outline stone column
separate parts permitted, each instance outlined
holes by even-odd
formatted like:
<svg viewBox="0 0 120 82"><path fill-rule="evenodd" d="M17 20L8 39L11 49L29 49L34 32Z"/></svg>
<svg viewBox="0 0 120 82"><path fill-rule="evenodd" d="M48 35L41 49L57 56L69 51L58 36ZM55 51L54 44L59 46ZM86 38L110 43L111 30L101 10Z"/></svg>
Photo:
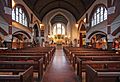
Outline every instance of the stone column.
<svg viewBox="0 0 120 82"><path fill-rule="evenodd" d="M107 19L107 41L108 39L107 44L107 49L110 50L112 49L112 45L113 39L111 33L111 14L108 14ZM107 0L107 8L110 8L112 6L112 2L111 4L112 0ZM109 12L108 11L108 13L109 13Z"/></svg>

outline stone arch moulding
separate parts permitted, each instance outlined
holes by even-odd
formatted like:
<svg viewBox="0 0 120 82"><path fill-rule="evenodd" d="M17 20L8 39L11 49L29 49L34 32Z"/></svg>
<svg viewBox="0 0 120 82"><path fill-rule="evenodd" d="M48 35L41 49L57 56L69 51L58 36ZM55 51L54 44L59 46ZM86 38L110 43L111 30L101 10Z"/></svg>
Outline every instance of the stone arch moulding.
<svg viewBox="0 0 120 82"><path fill-rule="evenodd" d="M35 20L33 25L33 27L36 23L39 28L40 28L40 26L38 20Z"/></svg>
<svg viewBox="0 0 120 82"><path fill-rule="evenodd" d="M50 18L49 23L56 15L60 14L64 16L67 20L68 22L68 17L66 17L66 15L61 12L58 12L56 13Z"/></svg>
<svg viewBox="0 0 120 82"><path fill-rule="evenodd" d="M52 20L52 18L54 18L54 16L56 16L57 14L60 14L63 15L66 19L69 20L69 16L66 15L66 14L71 15L72 17L74 17L70 12L64 9L59 8L59 9L55 9L51 11L49 13L44 16L43 20L41 21L46 20L44 18L50 19L48 20L50 22ZM47 16L49 16L48 18ZM53 14L52 13L53 13ZM52 14L52 15L51 14ZM76 20L75 21L76 21Z"/></svg>
<svg viewBox="0 0 120 82"><path fill-rule="evenodd" d="M35 20L32 28L34 28L35 25L37 25L37 28L39 32L40 33L41 29L40 30L40 25L38 20ZM40 34L39 34L39 35L40 35Z"/></svg>
<svg viewBox="0 0 120 82"><path fill-rule="evenodd" d="M27 33L24 31L16 31L18 32L14 32L13 35L20 34L21 34L21 33L25 35L30 39L31 39L31 36Z"/></svg>
<svg viewBox="0 0 120 82"><path fill-rule="evenodd" d="M78 31L80 31L82 26L84 25L85 27L85 22L82 20L81 20L78 25ZM86 27L85 28L86 30Z"/></svg>
<svg viewBox="0 0 120 82"><path fill-rule="evenodd" d="M106 36L108 35L104 32L100 31L95 31L89 35L88 38L89 39L91 39L93 36L97 34L101 34Z"/></svg>
<svg viewBox="0 0 120 82"><path fill-rule="evenodd" d="M38 25L36 24L34 24L33 29L36 35L36 37L39 37L40 30Z"/></svg>

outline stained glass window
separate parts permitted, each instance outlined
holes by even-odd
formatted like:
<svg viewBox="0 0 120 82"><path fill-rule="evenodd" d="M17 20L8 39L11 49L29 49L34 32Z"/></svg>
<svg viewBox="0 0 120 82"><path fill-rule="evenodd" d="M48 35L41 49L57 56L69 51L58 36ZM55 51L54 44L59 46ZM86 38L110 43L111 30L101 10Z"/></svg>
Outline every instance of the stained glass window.
<svg viewBox="0 0 120 82"><path fill-rule="evenodd" d="M24 12L22 8L20 6L16 6L12 11L12 20L13 20L25 26L28 26L28 21L27 17Z"/></svg>
<svg viewBox="0 0 120 82"><path fill-rule="evenodd" d="M98 7L94 13L91 20L91 26L94 26L100 23L101 22L102 22L107 19L107 12L106 8L101 6L102 7Z"/></svg>
<svg viewBox="0 0 120 82"><path fill-rule="evenodd" d="M65 35L65 25L61 23L56 23L53 28L53 35L62 34L60 35Z"/></svg>

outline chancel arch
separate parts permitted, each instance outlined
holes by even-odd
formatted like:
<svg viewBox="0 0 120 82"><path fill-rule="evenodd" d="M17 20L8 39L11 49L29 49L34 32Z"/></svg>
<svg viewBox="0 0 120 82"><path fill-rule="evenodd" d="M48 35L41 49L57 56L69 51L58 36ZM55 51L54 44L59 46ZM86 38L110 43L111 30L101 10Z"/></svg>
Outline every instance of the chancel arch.
<svg viewBox="0 0 120 82"><path fill-rule="evenodd" d="M61 23L64 27L65 25L65 35L66 33L65 38L67 40L66 43L69 39L69 42L71 40L75 40L73 39L77 38L77 32L74 31L77 31L77 28L75 28L76 21L74 17L69 11L59 8L60 9L55 9L50 12L44 17L42 22L45 26L46 31L45 34L46 37L45 40L50 40L49 37L49 36L52 37L53 35L52 36L53 32L52 34L53 30L53 25L56 23ZM73 34L74 32L74 38L73 36L72 32Z"/></svg>

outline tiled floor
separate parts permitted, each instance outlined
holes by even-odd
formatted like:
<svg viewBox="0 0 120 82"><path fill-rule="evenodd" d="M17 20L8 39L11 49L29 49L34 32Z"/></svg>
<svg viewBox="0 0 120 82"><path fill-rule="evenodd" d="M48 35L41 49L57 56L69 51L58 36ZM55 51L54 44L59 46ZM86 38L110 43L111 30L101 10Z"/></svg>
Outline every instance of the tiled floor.
<svg viewBox="0 0 120 82"><path fill-rule="evenodd" d="M55 53L55 56L53 60L49 66L46 72L42 81L43 82L79 82L79 80L78 80L76 75L75 74L73 69L69 63L69 61L68 63L65 57L64 53L62 49L57 49Z"/></svg>

